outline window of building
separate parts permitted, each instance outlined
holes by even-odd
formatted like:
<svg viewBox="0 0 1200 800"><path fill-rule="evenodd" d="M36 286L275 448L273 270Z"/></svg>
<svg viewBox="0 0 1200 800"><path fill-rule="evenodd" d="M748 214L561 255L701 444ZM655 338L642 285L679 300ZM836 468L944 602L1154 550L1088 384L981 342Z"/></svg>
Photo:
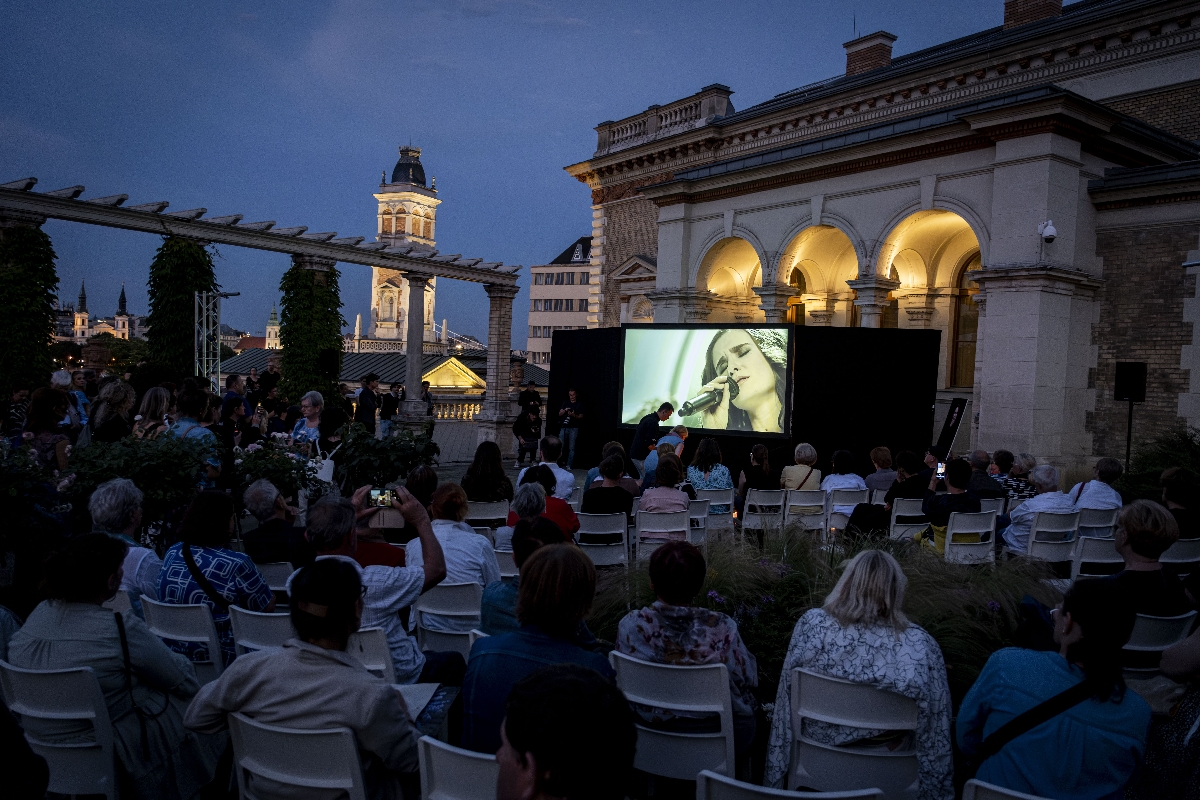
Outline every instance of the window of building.
<svg viewBox="0 0 1200 800"><path fill-rule="evenodd" d="M965 264L958 281L958 293L955 300L954 332L950 381L952 387L971 388L974 384L978 323L978 306L973 298L978 292L978 284L971 279L971 273L982 269L980 254L976 254Z"/></svg>
<svg viewBox="0 0 1200 800"><path fill-rule="evenodd" d="M590 272L579 272L579 285L586 285L590 284Z"/></svg>
<svg viewBox="0 0 1200 800"><path fill-rule="evenodd" d="M574 311L574 299L566 299L564 302L565 309L563 310L570 312Z"/></svg>
<svg viewBox="0 0 1200 800"><path fill-rule="evenodd" d="M564 279L563 283L566 285L575 285L575 272L563 272Z"/></svg>
<svg viewBox="0 0 1200 800"><path fill-rule="evenodd" d="M394 231L396 235L403 235L408 233L408 227L409 215L402 209L397 209L395 217L395 224Z"/></svg>
<svg viewBox="0 0 1200 800"><path fill-rule="evenodd" d="M540 327L536 326L529 326L529 338L540 338Z"/></svg>
<svg viewBox="0 0 1200 800"><path fill-rule="evenodd" d="M550 364L550 352L544 352L530 351L529 353L532 363L537 364Z"/></svg>
<svg viewBox="0 0 1200 800"><path fill-rule="evenodd" d="M382 216L381 225L381 230L383 234L391 234L393 231L393 219L390 211L384 211Z"/></svg>
<svg viewBox="0 0 1200 800"><path fill-rule="evenodd" d="M552 310L558 312L563 310L563 299L557 299L547 302L552 302Z"/></svg>
<svg viewBox="0 0 1200 800"><path fill-rule="evenodd" d="M539 311L543 310L543 301L541 300L535 299L531 301L531 311Z"/></svg>
<svg viewBox="0 0 1200 800"><path fill-rule="evenodd" d="M429 239L433 239L433 223L431 219L426 219L423 224L423 238Z"/></svg>

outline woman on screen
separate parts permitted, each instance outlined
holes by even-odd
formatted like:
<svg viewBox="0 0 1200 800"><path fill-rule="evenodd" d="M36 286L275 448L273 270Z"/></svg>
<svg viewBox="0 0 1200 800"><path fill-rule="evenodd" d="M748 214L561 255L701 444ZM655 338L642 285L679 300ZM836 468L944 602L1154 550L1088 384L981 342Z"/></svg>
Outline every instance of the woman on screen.
<svg viewBox="0 0 1200 800"><path fill-rule="evenodd" d="M713 429L741 430L768 433L784 433L786 386L787 334L783 331L768 329L724 329L718 331L710 343L701 379L704 383L702 391L719 390L722 396L719 403L703 411L701 427Z"/></svg>

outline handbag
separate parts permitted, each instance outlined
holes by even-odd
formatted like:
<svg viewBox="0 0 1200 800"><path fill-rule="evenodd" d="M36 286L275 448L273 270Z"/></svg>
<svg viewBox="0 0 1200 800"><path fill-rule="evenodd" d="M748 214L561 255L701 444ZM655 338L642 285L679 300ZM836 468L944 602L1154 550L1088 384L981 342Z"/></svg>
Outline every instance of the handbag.
<svg viewBox="0 0 1200 800"><path fill-rule="evenodd" d="M336 465L333 459L333 455L339 450L342 444L340 444L326 457L320 458L317 474L317 478L322 481L328 483L333 483ZM317 442L317 448L318 456L321 456L319 445Z"/></svg>

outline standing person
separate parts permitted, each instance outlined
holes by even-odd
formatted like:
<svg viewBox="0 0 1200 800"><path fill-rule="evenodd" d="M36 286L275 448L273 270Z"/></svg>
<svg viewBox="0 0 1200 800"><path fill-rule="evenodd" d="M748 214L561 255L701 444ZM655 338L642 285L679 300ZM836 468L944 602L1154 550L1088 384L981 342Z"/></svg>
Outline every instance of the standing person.
<svg viewBox="0 0 1200 800"><path fill-rule="evenodd" d="M1123 466L1119 460L1109 457L1105 457L1098 460L1094 468L1093 479L1076 485L1068 494L1074 505L1076 510L1087 509L1095 509L1104 510L1121 508L1124 502L1120 494L1111 486L1123 474Z"/></svg>
<svg viewBox="0 0 1200 800"><path fill-rule="evenodd" d="M421 386L421 393L420 400L426 404L426 416L432 416L435 401L430 389L430 383L427 381L422 381Z"/></svg>
<svg viewBox="0 0 1200 800"><path fill-rule="evenodd" d="M92 440L96 442L116 443L133 432L128 417L136 401L136 393L132 386L120 380L114 380L105 384L99 393L98 400L88 424L91 429Z"/></svg>
<svg viewBox="0 0 1200 800"><path fill-rule="evenodd" d="M153 387L147 391L143 398L135 424L133 432L140 439L154 439L170 427L168 416L172 400L171 394L167 389L160 387Z"/></svg>
<svg viewBox="0 0 1200 800"><path fill-rule="evenodd" d="M361 388L353 420L364 426L373 436L376 431L376 414L379 408L379 399L376 393L379 383L378 375L371 373L360 378Z"/></svg>
<svg viewBox="0 0 1200 800"><path fill-rule="evenodd" d="M256 408L262 396L259 392L259 376L257 368L251 367L245 380L245 395L251 407Z"/></svg>
<svg viewBox="0 0 1200 800"><path fill-rule="evenodd" d="M534 405L538 406L540 415L541 399L540 393L537 390L535 381L530 378L525 389L521 391L518 397L518 404L522 410L527 411L530 405Z"/></svg>
<svg viewBox="0 0 1200 800"><path fill-rule="evenodd" d="M42 387L35 390L29 404L24 432L33 436L25 440L35 461L44 469L62 471L67 469L70 440L61 423L69 405L68 395L64 392L53 388Z"/></svg>
<svg viewBox="0 0 1200 800"><path fill-rule="evenodd" d="M875 468L875 472L865 478L865 485L868 490L888 490L896 480L897 471L892 468L892 454L889 448L881 446L871 450L870 458Z"/></svg>
<svg viewBox="0 0 1200 800"><path fill-rule="evenodd" d="M69 393L70 400L78 411L81 426L86 425L91 415L91 401L86 392L86 376L82 370L77 370L71 373L71 381Z"/></svg>
<svg viewBox="0 0 1200 800"><path fill-rule="evenodd" d="M5 436L11 436L20 432L25 424L26 414L29 406L30 390L27 386L19 386L12 390L9 401L3 417L0 422L4 426L3 431Z"/></svg>
<svg viewBox="0 0 1200 800"><path fill-rule="evenodd" d="M386 439L390 437L393 423L393 418L397 415L400 403L402 399L399 393L400 384L392 383L388 392L379 397L380 426L382 438Z"/></svg>
<svg viewBox="0 0 1200 800"><path fill-rule="evenodd" d="M630 457L640 473L644 470L644 463L651 450L655 448L661 434L660 423L665 422L674 412L674 406L669 402L663 402L658 410L642 417L638 424L630 450Z"/></svg>
<svg viewBox="0 0 1200 800"><path fill-rule="evenodd" d="M209 400L208 394L198 388L186 387L179 395L177 403L179 417L167 432L181 439L196 439L211 450L198 483L201 489L214 488L221 471L221 462L217 449L219 443L216 434L202 425L202 418L207 415Z"/></svg>
<svg viewBox="0 0 1200 800"><path fill-rule="evenodd" d="M267 368L262 374L258 381L260 390L264 397L269 396L272 389L277 387L282 377L281 373L276 369L276 365L274 361L268 360Z"/></svg>
<svg viewBox="0 0 1200 800"><path fill-rule="evenodd" d="M584 418L583 406L579 401L577 390L571 387L568 391L568 399L559 410L560 437L566 451L566 469L572 470L579 430Z"/></svg>
<svg viewBox="0 0 1200 800"><path fill-rule="evenodd" d="M250 416L252 412L249 402L245 396L246 390L244 382L238 374L234 373L226 376L226 392L221 399L223 403L235 399L239 400L243 404L244 416Z"/></svg>
<svg viewBox="0 0 1200 800"><path fill-rule="evenodd" d="M302 418L296 422L291 432L292 440L297 443L316 443L320 438L320 424L324 400L321 394L315 391L311 391L302 396L299 407Z"/></svg>
<svg viewBox="0 0 1200 800"><path fill-rule="evenodd" d="M541 422L536 406L531 406L520 415L514 423L512 430L516 439L517 449L516 467L520 468L527 453L532 464L535 460L539 440L541 436Z"/></svg>

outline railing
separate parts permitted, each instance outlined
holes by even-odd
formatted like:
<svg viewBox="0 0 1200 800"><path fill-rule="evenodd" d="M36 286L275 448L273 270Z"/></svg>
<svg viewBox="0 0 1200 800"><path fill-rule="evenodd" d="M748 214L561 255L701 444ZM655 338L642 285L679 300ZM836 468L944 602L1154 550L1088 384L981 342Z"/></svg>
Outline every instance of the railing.
<svg viewBox="0 0 1200 800"><path fill-rule="evenodd" d="M476 397L435 397L433 409L433 415L436 420L473 420L476 415L482 412L482 401Z"/></svg>
<svg viewBox="0 0 1200 800"><path fill-rule="evenodd" d="M598 135L597 154L609 153L701 126L712 116L725 116L733 111L729 98L729 88L721 85L714 85L703 88L699 93L664 106L652 106L642 113L616 122L604 123L597 128Z"/></svg>

